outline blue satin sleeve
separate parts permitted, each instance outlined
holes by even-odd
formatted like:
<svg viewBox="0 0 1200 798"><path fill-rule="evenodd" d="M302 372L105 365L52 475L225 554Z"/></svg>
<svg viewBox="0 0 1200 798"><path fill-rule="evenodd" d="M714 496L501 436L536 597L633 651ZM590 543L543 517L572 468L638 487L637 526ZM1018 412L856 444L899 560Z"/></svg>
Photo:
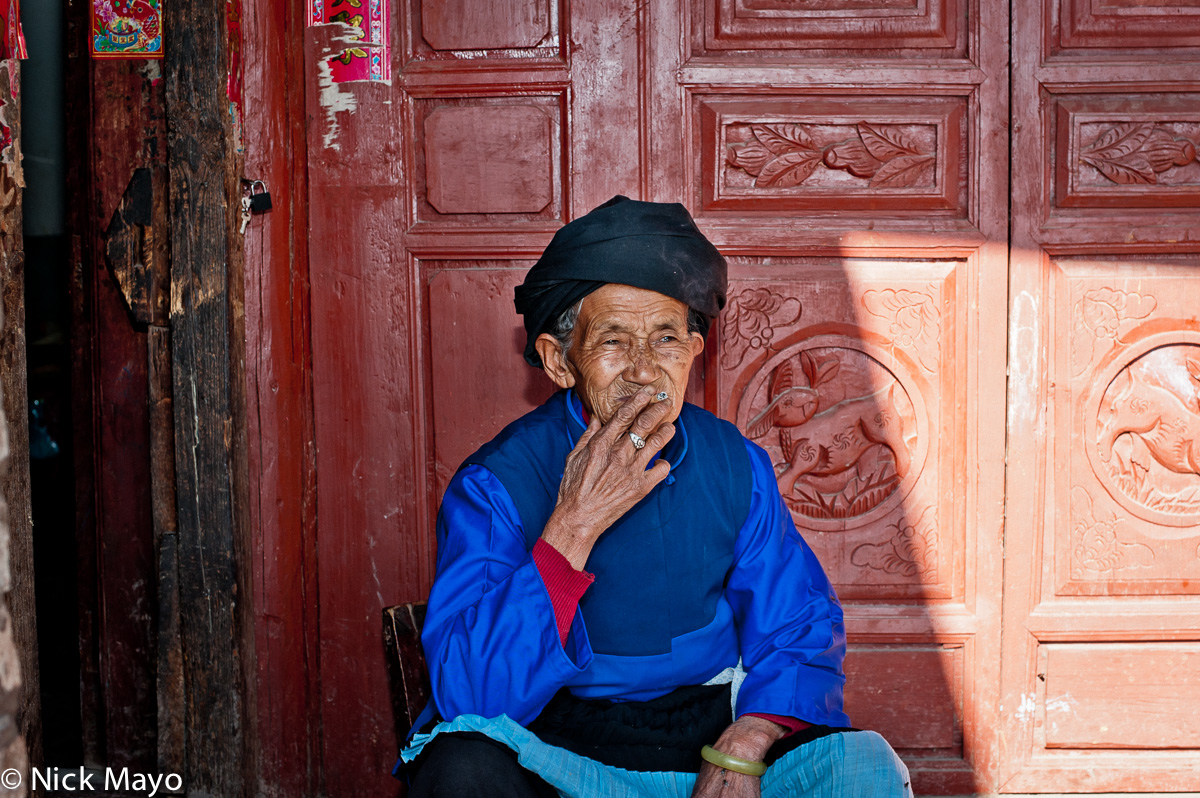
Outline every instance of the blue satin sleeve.
<svg viewBox="0 0 1200 798"><path fill-rule="evenodd" d="M519 514L501 482L483 466L473 465L461 470L452 480L443 499L437 522L437 574L429 599L422 640L430 675L434 706L446 721L466 713L491 718L504 714L523 725L534 719L558 690L591 663L592 653L578 608L566 646L560 642L551 601L527 546Z"/></svg>
<svg viewBox="0 0 1200 798"><path fill-rule="evenodd" d="M794 717L813 724L849 726L849 719L843 710L845 635L842 608L817 558L799 534L779 492L772 463L764 450L747 440L753 475L753 484L750 510L735 547L735 558L725 594L734 611L743 666L748 671L737 698L737 715L755 712Z"/></svg>

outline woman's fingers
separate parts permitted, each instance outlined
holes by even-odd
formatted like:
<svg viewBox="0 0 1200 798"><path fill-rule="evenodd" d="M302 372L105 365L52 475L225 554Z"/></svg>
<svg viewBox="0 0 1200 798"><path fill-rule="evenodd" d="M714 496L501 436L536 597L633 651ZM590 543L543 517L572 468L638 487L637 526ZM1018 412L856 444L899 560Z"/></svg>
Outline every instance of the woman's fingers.
<svg viewBox="0 0 1200 798"><path fill-rule="evenodd" d="M653 393L646 389L638 391L625 401L604 427L602 433L602 437L611 443L615 443L628 432L643 410L651 401Z"/></svg>
<svg viewBox="0 0 1200 798"><path fill-rule="evenodd" d="M635 433L642 437L646 438L660 426L671 410L671 404L667 401L660 401L651 404L640 412L630 425L630 431Z"/></svg>
<svg viewBox="0 0 1200 798"><path fill-rule="evenodd" d="M644 469L656 454L660 453L674 435L676 430L675 425L670 423L664 423L645 439L646 443L645 447L636 454L635 465L639 465Z"/></svg>
<svg viewBox="0 0 1200 798"><path fill-rule="evenodd" d="M650 468L644 472L645 478L646 493L659 483L663 481L668 476L671 469L669 463L665 460L661 459Z"/></svg>
<svg viewBox="0 0 1200 798"><path fill-rule="evenodd" d="M595 435L602 429L602 426L596 417L591 417L587 426L574 447L573 453L584 449Z"/></svg>

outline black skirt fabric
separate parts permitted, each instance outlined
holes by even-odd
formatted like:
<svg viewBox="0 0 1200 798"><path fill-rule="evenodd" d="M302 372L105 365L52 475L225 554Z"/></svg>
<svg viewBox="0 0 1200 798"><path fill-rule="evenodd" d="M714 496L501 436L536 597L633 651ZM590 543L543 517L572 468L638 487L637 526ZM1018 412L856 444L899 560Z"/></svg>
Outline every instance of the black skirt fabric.
<svg viewBox="0 0 1200 798"><path fill-rule="evenodd" d="M733 720L730 684L681 687L661 697L646 702L619 702L578 698L565 689L559 691L540 714L526 727L543 741L613 767L639 771L698 773L703 762L699 752L704 745L712 745ZM830 734L858 729L815 725L779 740L764 759L769 764L802 745ZM406 769L413 773L420 768L423 758L422 754ZM474 738L484 736L469 732L460 734ZM437 723L436 719L421 731L427 731Z"/></svg>
<svg viewBox="0 0 1200 798"><path fill-rule="evenodd" d="M564 689L559 692L528 728L546 743L563 748L613 767L645 771L698 772L701 764L700 749L704 744L712 744L732 721L730 685L685 686L656 699L643 702L620 702L579 699Z"/></svg>

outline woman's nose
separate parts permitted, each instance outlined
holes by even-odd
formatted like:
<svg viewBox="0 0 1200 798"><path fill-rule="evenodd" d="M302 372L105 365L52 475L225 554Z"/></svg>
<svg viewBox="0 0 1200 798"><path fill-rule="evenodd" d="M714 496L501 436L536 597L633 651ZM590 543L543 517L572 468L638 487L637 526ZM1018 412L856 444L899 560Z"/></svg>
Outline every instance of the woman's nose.
<svg viewBox="0 0 1200 798"><path fill-rule="evenodd" d="M651 384L659 378L659 370L656 357L651 346L646 342L632 347L630 351L630 362L625 372L624 376L627 381L638 384Z"/></svg>

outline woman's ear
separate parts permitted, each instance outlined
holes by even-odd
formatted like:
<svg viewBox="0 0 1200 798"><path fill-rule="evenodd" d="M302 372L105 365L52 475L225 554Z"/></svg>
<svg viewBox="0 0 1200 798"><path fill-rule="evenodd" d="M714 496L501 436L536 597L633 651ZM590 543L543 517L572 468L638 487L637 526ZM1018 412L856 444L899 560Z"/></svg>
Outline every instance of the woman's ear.
<svg viewBox="0 0 1200 798"><path fill-rule="evenodd" d="M574 387L575 378L568 364L557 339L550 334L541 333L533 344L543 364L543 369L555 385L563 389Z"/></svg>
<svg viewBox="0 0 1200 798"><path fill-rule="evenodd" d="M705 337L698 332L692 332L690 334L692 351L693 357L698 357L703 351L705 347Z"/></svg>

